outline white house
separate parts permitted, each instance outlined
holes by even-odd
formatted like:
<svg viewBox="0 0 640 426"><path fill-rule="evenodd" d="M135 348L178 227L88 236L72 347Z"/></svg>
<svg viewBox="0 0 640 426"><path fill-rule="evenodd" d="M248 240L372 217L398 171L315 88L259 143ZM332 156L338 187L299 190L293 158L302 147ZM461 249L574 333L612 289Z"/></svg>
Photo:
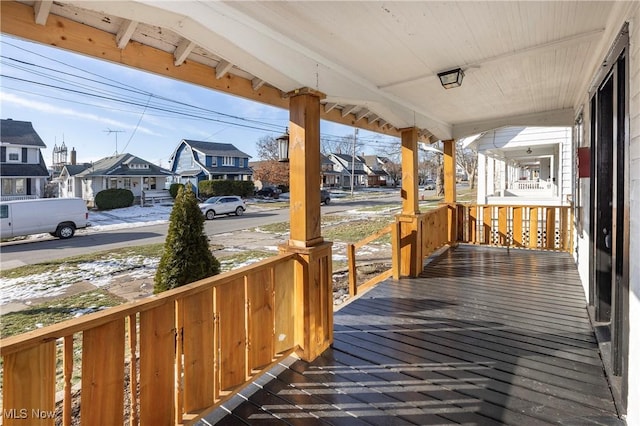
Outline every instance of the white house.
<svg viewBox="0 0 640 426"><path fill-rule="evenodd" d="M96 194L104 189L121 188L130 190L136 199L143 198L145 193L154 193L164 189L166 180L172 176L171 172L145 160L127 153L114 156L106 157L91 164L77 165L68 165L64 166L59 178L60 186L60 193L62 197L79 197L87 201L88 205L93 205Z"/></svg>
<svg viewBox="0 0 640 426"><path fill-rule="evenodd" d="M361 187L367 185L367 173L365 170L365 163L358 157L344 154L332 153L327 156L334 164L333 170L340 173L338 185L346 188L351 186L352 182L352 173L353 175L353 187Z"/></svg>
<svg viewBox="0 0 640 426"><path fill-rule="evenodd" d="M2 200L41 198L44 194L44 188L49 177L49 173L40 150L47 147L30 122L2 118L0 130L0 196Z"/></svg>

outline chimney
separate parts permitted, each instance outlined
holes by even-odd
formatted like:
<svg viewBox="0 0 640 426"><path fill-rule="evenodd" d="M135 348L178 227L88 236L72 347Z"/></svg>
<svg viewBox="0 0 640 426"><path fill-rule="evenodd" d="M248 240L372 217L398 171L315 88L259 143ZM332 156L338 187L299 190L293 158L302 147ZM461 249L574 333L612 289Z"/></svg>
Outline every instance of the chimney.
<svg viewBox="0 0 640 426"><path fill-rule="evenodd" d="M76 165L76 151L74 146L71 151L71 165Z"/></svg>

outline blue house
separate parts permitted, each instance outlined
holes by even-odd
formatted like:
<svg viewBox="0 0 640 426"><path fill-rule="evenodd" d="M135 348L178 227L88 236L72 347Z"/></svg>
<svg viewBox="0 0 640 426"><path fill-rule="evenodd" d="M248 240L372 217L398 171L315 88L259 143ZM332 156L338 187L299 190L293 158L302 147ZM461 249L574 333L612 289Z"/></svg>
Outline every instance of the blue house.
<svg viewBox="0 0 640 426"><path fill-rule="evenodd" d="M249 166L249 155L239 150L232 144L189 140L183 139L175 150L170 159L171 163L171 170L181 183L190 182L195 185L201 180L252 180L252 170Z"/></svg>

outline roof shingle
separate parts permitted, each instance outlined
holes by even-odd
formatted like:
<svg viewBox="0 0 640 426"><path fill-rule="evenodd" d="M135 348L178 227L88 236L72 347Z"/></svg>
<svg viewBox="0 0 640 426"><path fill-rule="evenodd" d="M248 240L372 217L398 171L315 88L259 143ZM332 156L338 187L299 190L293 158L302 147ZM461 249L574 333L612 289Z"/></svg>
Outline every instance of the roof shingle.
<svg viewBox="0 0 640 426"><path fill-rule="evenodd" d="M0 127L0 140L2 143L6 143L18 145L39 147L42 148L46 148L46 145L34 129L31 122L22 121L18 121L10 119L2 119Z"/></svg>

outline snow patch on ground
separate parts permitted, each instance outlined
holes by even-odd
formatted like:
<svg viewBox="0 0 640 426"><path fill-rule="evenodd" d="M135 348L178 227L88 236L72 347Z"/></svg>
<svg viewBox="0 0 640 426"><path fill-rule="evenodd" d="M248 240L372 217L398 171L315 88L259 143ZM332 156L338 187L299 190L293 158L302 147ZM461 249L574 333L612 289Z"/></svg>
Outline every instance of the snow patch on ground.
<svg viewBox="0 0 640 426"><path fill-rule="evenodd" d="M0 306L13 302L23 302L33 299L63 295L66 290L74 284L81 281L88 281L96 287L103 287L111 283L114 275L121 272L136 269L136 273L142 273L146 268L149 275L154 271L160 259L137 256L121 259L109 258L97 261L80 263L74 266L62 265L55 271L15 278L0 278Z"/></svg>

